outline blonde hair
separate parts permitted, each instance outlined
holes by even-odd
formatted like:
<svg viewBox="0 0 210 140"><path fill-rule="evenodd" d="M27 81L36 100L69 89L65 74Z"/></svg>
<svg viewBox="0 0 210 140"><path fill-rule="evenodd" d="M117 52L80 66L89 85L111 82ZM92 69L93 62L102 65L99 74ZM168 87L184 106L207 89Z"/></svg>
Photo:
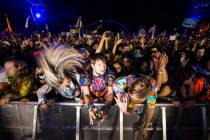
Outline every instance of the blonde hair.
<svg viewBox="0 0 210 140"><path fill-rule="evenodd" d="M74 75L78 73L78 70L82 68L82 63L83 63L82 59L82 55L75 49L73 47L69 47L64 45L59 45L55 46L50 46L49 48L45 47L44 46L44 50L40 53L40 57L38 58L38 62L43 70L44 74L46 75L46 79L45 79L48 84L56 88L60 85L64 78L69 75ZM65 74L67 73L68 75Z"/></svg>

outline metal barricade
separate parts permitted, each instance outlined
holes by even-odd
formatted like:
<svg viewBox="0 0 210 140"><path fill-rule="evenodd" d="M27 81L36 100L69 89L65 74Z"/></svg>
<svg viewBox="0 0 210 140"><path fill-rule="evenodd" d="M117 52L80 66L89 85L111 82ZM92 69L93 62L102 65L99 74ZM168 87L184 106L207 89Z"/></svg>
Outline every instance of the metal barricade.
<svg viewBox="0 0 210 140"><path fill-rule="evenodd" d="M1 133L3 136L3 129L12 130L9 134L14 134L13 129L19 129L19 135L11 137L11 139L71 139L80 140L99 139L97 140L115 139L124 140L131 139L132 127L132 122L135 117L135 113L131 116L126 116L121 112L119 110L117 106L113 106L110 111L109 118L102 123L96 121L94 127L89 127L89 122L88 113L85 107L78 103L68 103L64 102L60 103L55 103L55 107L49 112L44 112L40 110L36 102L28 102L27 106L22 106L17 102L12 102L11 104L1 107L1 118L3 123L1 125ZM185 114L185 109L181 108L177 109L171 104L157 104L157 109L160 112L155 114L158 121L157 126L153 126L153 130L149 131L157 131L155 138L150 137L150 139L154 139L158 140L161 139L165 140L170 139L178 139L178 132L185 127L179 126L183 123L182 119L183 115L188 115L191 113L192 118L190 117L185 118L184 121L191 121L196 123L197 128L194 134L198 133L199 139L207 140L209 136L208 135L208 125L207 106L204 104L196 104L194 110L199 112L199 108L201 113L196 113L194 114L190 109L188 114ZM96 106L103 106L103 104L96 104ZM189 127L187 131L195 128ZM139 104L139 107L143 107L143 104ZM12 124L8 125L7 126L7 122ZM171 110L175 109L175 113ZM8 136L2 137L4 138ZM161 136L160 131L162 134Z"/></svg>

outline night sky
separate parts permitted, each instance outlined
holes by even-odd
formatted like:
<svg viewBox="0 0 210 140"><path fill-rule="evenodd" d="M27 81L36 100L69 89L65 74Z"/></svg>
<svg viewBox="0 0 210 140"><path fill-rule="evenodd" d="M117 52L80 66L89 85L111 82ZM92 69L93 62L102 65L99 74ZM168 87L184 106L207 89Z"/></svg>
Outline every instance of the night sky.
<svg viewBox="0 0 210 140"><path fill-rule="evenodd" d="M75 23L79 15L81 15L83 20L84 26L94 21L102 19L109 19L117 21L125 25L132 31L136 31L139 27L144 25L147 27L151 26L155 23L161 28L171 28L175 26L179 26L185 17L189 14L191 6L191 0L108 0L104 1L96 0L65 0L41 0L47 7L46 11L47 17L47 23L49 24L49 28L54 29L60 30L64 30L68 29L68 26ZM7 13L8 16L14 29L19 31L24 28L25 20L30 13L29 6L30 8L29 0L2 0L0 7L0 27L1 29L5 27L5 22L4 13Z"/></svg>

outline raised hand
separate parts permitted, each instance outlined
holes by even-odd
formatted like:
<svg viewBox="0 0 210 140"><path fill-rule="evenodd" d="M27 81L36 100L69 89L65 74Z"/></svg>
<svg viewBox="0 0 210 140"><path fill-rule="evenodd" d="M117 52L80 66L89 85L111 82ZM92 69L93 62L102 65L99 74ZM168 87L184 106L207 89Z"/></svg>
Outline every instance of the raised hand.
<svg viewBox="0 0 210 140"><path fill-rule="evenodd" d="M115 44L118 45L122 43L123 41L123 39L120 39L116 41Z"/></svg>
<svg viewBox="0 0 210 140"><path fill-rule="evenodd" d="M158 56L158 68L161 69L165 69L168 62L168 56L164 53Z"/></svg>
<svg viewBox="0 0 210 140"><path fill-rule="evenodd" d="M122 111L124 113L128 112L127 111L128 102L127 101L127 97L123 96L122 95L120 99L119 99L115 97L114 98L117 104L120 109L120 111Z"/></svg>
<svg viewBox="0 0 210 140"><path fill-rule="evenodd" d="M102 38L106 40L110 39L109 33L110 35L111 31L105 31L102 36Z"/></svg>

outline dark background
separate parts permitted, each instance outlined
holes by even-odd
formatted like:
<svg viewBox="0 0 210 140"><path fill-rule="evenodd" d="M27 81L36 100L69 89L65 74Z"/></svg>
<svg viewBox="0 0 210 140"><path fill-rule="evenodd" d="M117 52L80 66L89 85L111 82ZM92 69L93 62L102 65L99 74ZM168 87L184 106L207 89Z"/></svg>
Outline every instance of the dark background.
<svg viewBox="0 0 210 140"><path fill-rule="evenodd" d="M87 25L94 21L102 19L110 19L116 21L123 24L127 26L129 30L133 31L137 31L140 26L144 26L148 28L154 24L158 25L159 29L170 29L176 26L180 26L184 18L191 14L191 10L192 4L192 0L106 0L104 1L98 0L42 0L42 2L46 7L46 12L47 22L50 30L59 31L68 30L69 25L74 25L76 22L78 17L82 15L83 24ZM0 11L0 30L6 27L4 14L7 13L12 26L15 31L21 31L24 27L26 18L30 13L29 6L30 8L30 0L1 0Z"/></svg>

